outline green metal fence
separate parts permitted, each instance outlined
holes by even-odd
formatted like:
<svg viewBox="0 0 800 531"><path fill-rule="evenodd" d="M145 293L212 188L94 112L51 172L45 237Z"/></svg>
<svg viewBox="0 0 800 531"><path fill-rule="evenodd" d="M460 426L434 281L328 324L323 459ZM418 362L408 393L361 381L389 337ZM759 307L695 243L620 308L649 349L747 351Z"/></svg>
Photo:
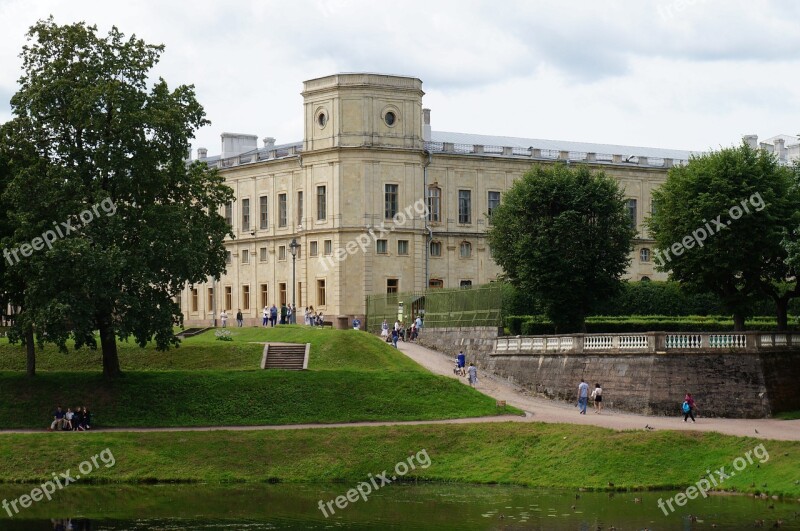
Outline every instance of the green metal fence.
<svg viewBox="0 0 800 531"><path fill-rule="evenodd" d="M384 318L391 326L397 319L408 325L419 315L423 315L424 327L429 328L479 326L501 326L502 291L499 282L486 285L462 289L435 289L422 292L413 292L390 294L369 295L366 302L367 314L367 329L371 332L379 332Z"/></svg>

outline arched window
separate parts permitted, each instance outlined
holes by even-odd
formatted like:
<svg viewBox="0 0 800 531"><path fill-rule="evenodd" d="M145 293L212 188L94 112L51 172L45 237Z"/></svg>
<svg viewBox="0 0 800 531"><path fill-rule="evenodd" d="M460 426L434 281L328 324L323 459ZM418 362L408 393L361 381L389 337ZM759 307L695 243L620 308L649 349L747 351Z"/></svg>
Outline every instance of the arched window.
<svg viewBox="0 0 800 531"><path fill-rule="evenodd" d="M642 276L640 281L647 282L651 281L651 279L647 276Z"/></svg>

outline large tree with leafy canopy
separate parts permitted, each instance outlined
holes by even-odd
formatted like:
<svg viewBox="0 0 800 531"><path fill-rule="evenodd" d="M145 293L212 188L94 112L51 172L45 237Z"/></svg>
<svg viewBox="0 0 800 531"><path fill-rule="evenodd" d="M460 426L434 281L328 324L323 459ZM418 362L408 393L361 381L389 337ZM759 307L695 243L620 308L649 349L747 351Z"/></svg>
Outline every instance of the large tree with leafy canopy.
<svg viewBox="0 0 800 531"><path fill-rule="evenodd" d="M792 186L792 171L787 167L781 166L773 155L743 143L740 147L727 148L694 157L686 165L672 168L664 185L653 192L653 201L658 207L647 222L658 248L656 263L660 270L669 272L671 278L698 292L710 291L719 296L727 309L733 314L735 329L742 330L755 299L766 293L778 301L786 302L797 293L796 288L781 282L792 278L795 273L787 259L787 242L797 239L786 231L798 225L798 190ZM782 327L786 325L786 307L784 303L782 317L778 311Z"/></svg>
<svg viewBox="0 0 800 531"><path fill-rule="evenodd" d="M544 167L536 166L515 182L503 197L499 207L492 212L488 239L494 258L514 285L531 294L540 302L559 333L583 330L584 320L598 302L615 294L620 286L620 280L629 265L634 232L625 209L625 199L616 181L601 172L593 172L586 166L571 167L563 164Z"/></svg>
<svg viewBox="0 0 800 531"><path fill-rule="evenodd" d="M174 299L187 283L199 283L210 277L218 277L225 267L224 238L231 230L217 209L233 197L222 178L204 164L185 161L195 131L208 122L191 86L181 85L171 90L163 79L149 79L164 47L126 36L115 27L105 35L85 23L57 25L52 18L34 24L21 54L23 71L18 92L11 99L13 119L7 126L3 146L11 163L11 178L4 196L15 232L4 241L5 250L18 252L7 264L26 283L18 303L26 314L16 326L33 326L39 342L53 342L66 351L67 339L73 339L76 347L96 347L95 333L99 332L105 376L120 374L116 340L132 338L142 346L153 339L160 350L177 344L172 325L181 323L181 309Z"/></svg>

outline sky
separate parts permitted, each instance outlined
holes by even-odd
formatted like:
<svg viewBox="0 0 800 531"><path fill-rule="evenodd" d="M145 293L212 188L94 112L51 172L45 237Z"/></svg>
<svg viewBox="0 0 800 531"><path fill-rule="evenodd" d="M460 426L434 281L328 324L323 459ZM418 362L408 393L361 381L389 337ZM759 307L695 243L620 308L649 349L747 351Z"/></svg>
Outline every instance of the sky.
<svg viewBox="0 0 800 531"><path fill-rule="evenodd" d="M198 131L192 148L207 147L210 155L219 154L222 131L275 137L278 144L303 140L302 81L340 72L373 72L415 76L423 81L423 105L431 109L433 130L703 151L738 144L744 134L758 134L761 140L779 134L798 135L800 123L800 2L757 0L609 0L447 1L273 0L190 1L0 0L0 123L12 117L9 102L21 73L19 55L29 26L52 14L57 23L85 22L97 25L103 34L113 25L152 44L165 44L165 52L153 73L174 86L191 83L212 124Z"/></svg>

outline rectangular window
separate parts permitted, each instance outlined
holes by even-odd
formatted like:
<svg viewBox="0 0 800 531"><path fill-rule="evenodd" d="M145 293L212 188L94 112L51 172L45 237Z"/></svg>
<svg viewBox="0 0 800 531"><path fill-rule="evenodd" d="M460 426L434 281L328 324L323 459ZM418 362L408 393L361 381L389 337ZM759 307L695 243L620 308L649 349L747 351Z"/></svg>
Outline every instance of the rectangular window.
<svg viewBox="0 0 800 531"><path fill-rule="evenodd" d="M249 264L249 251L247 250L242 250L241 253L241 263L244 264Z"/></svg>
<svg viewBox="0 0 800 531"><path fill-rule="evenodd" d="M326 306L326 284L324 279L318 279L317 282L317 306Z"/></svg>
<svg viewBox="0 0 800 531"><path fill-rule="evenodd" d="M231 264L232 262L232 252L230 251L226 251L226 264Z"/></svg>
<svg viewBox="0 0 800 531"><path fill-rule="evenodd" d="M327 216L326 211L326 186L317 186L317 220L321 221L326 219Z"/></svg>
<svg viewBox="0 0 800 531"><path fill-rule="evenodd" d="M261 247L259 251L259 260L262 262L267 262L268 256L268 251L266 247Z"/></svg>
<svg viewBox="0 0 800 531"><path fill-rule="evenodd" d="M229 312L232 308L232 287L226 285L224 295L224 309Z"/></svg>
<svg viewBox="0 0 800 531"><path fill-rule="evenodd" d="M458 222L461 224L471 224L471 190L458 190Z"/></svg>
<svg viewBox="0 0 800 531"><path fill-rule="evenodd" d="M628 199L626 203L626 208L629 219L630 226L635 229L637 226L637 199Z"/></svg>
<svg viewBox="0 0 800 531"><path fill-rule="evenodd" d="M259 207L260 229L268 229L269 224L268 221L268 196L261 196L259 199Z"/></svg>
<svg viewBox="0 0 800 531"><path fill-rule="evenodd" d="M389 294L398 293L399 291L399 280L397 279L387 279L386 289L386 293Z"/></svg>
<svg viewBox="0 0 800 531"><path fill-rule="evenodd" d="M250 204L249 199L242 199L242 231L250 231Z"/></svg>
<svg viewBox="0 0 800 531"><path fill-rule="evenodd" d="M435 241L434 241L430 243L430 255L433 257L440 257L442 253L442 246L441 242Z"/></svg>
<svg viewBox="0 0 800 531"><path fill-rule="evenodd" d="M318 254L318 242L316 241L311 241L310 244L310 256L314 257L319 255Z"/></svg>
<svg viewBox="0 0 800 531"><path fill-rule="evenodd" d="M303 203L303 191L297 191L297 203L296 207L297 215L297 225L302 226L304 206Z"/></svg>
<svg viewBox="0 0 800 531"><path fill-rule="evenodd" d="M214 304L214 292L213 288L208 288L207 291L207 308L209 312L214 311L215 311Z"/></svg>
<svg viewBox="0 0 800 531"><path fill-rule="evenodd" d="M488 191L488 212L487 212L490 224L491 222L493 211L500 205L501 196L500 192L494 191Z"/></svg>
<svg viewBox="0 0 800 531"><path fill-rule="evenodd" d="M287 304L287 284L285 283L279 283L279 291L280 305L282 306Z"/></svg>
<svg viewBox="0 0 800 531"><path fill-rule="evenodd" d="M428 189L428 216L430 222L441 222L441 189L437 187L432 187Z"/></svg>
<svg viewBox="0 0 800 531"><path fill-rule="evenodd" d="M397 214L398 208L398 185L394 184L385 184L385 219L392 219Z"/></svg>
<svg viewBox="0 0 800 531"><path fill-rule="evenodd" d="M323 251L325 255L331 255L332 253L332 240L324 240L324 249Z"/></svg>
<svg viewBox="0 0 800 531"><path fill-rule="evenodd" d="M468 289L472 287L472 281L470 280L461 280L460 283L460 288L464 289Z"/></svg>
<svg viewBox="0 0 800 531"><path fill-rule="evenodd" d="M242 287L242 297L241 308L244 310L250 310L250 285L246 285Z"/></svg>
<svg viewBox="0 0 800 531"><path fill-rule="evenodd" d="M429 288L434 289L441 289L445 286L443 280L439 279L430 279L429 282Z"/></svg>
<svg viewBox="0 0 800 531"><path fill-rule="evenodd" d="M197 288L193 288L191 291L191 311L193 312L197 312L199 307L199 303L198 290Z"/></svg>
<svg viewBox="0 0 800 531"><path fill-rule="evenodd" d="M269 306L268 297L268 285L266 284L261 284L260 287L260 297L261 303L260 305L263 309L263 307L267 307Z"/></svg>
<svg viewBox="0 0 800 531"><path fill-rule="evenodd" d="M398 249L397 251L398 255L408 255L409 253L409 241L407 240L398 240Z"/></svg>
<svg viewBox="0 0 800 531"><path fill-rule="evenodd" d="M279 248L278 256L278 260L282 260L280 261L286 260L286 246L282 244Z"/></svg>
<svg viewBox="0 0 800 531"><path fill-rule="evenodd" d="M388 252L388 241L384 239L378 239L376 243L377 243L377 253L380 254L387 254Z"/></svg>
<svg viewBox="0 0 800 531"><path fill-rule="evenodd" d="M224 216L227 224L231 226L233 225L233 204L232 202L228 202L225 206L224 212L225 212Z"/></svg>
<svg viewBox="0 0 800 531"><path fill-rule="evenodd" d="M282 193L278 195L278 227L287 227L287 193Z"/></svg>

